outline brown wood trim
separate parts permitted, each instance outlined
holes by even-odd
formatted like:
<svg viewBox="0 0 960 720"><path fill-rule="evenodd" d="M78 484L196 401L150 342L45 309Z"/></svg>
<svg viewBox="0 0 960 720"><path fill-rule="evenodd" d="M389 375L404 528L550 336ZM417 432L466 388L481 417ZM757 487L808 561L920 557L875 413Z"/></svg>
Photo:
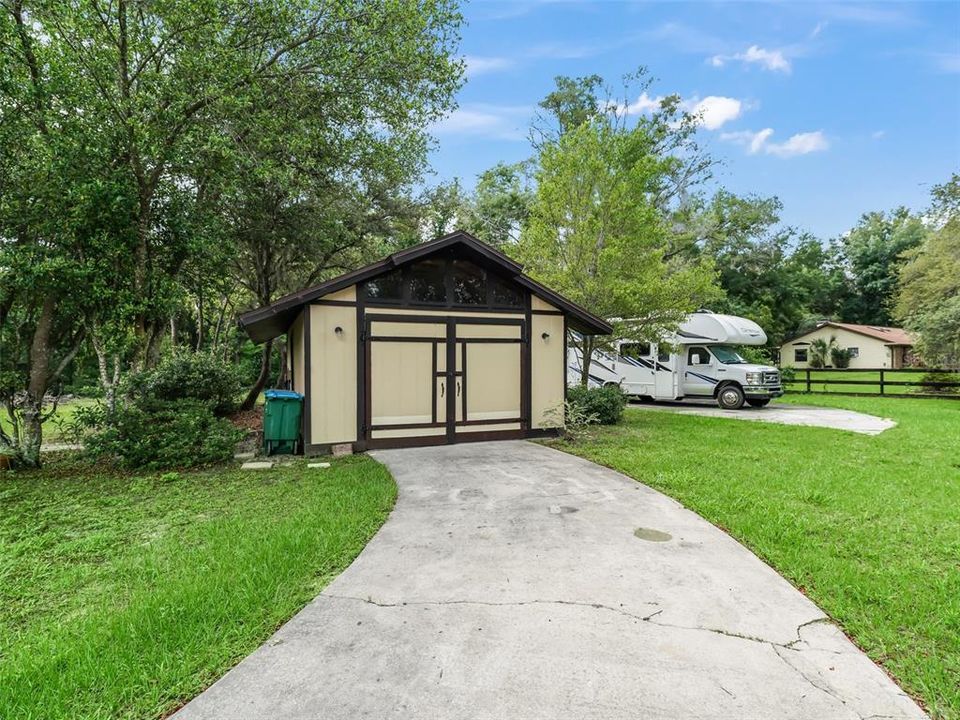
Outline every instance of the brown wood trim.
<svg viewBox="0 0 960 720"><path fill-rule="evenodd" d="M522 338L458 338L456 342L466 344L517 344L525 342Z"/></svg>
<svg viewBox="0 0 960 720"><path fill-rule="evenodd" d="M521 414L523 418L522 425L523 429L530 429L532 424L532 296L528 291L526 297L525 324L521 334L525 341L521 347Z"/></svg>
<svg viewBox="0 0 960 720"><path fill-rule="evenodd" d="M433 324L443 324L450 320L460 324L501 325L515 325L522 326L525 319L521 317L513 318L483 317L467 316L458 316L454 314L444 315L406 315L371 313L367 313L367 317L370 322L405 322Z"/></svg>
<svg viewBox="0 0 960 720"><path fill-rule="evenodd" d="M356 315L357 358L356 377L357 381L356 410L356 437L358 442L365 440L366 430L366 400L368 381L366 374L366 368L365 315L364 303L358 289Z"/></svg>
<svg viewBox="0 0 960 720"><path fill-rule="evenodd" d="M432 385L431 392L432 403L431 408L432 422L437 424L437 383L438 369L437 356L438 342L435 340L432 345L431 352L432 371L431 378Z"/></svg>
<svg viewBox="0 0 960 720"><path fill-rule="evenodd" d="M366 306L373 309L393 309L416 310L442 312L446 314L464 313L498 313L520 315L524 313L523 307L509 306L493 306L485 305L474 307L462 305L454 305L408 302L400 300L396 301L389 301L366 299Z"/></svg>
<svg viewBox="0 0 960 720"><path fill-rule="evenodd" d="M359 303L356 301L330 300L318 299L310 302L311 305L319 305L345 307L356 307Z"/></svg>
<svg viewBox="0 0 960 720"><path fill-rule="evenodd" d="M566 417L565 416L566 405L568 398L568 356L569 352L568 343L568 325L566 316L564 316L563 321L562 375L564 408L561 409L561 418L565 426Z"/></svg>
<svg viewBox="0 0 960 720"><path fill-rule="evenodd" d="M554 310L532 309L531 312L534 315L565 315L562 311Z"/></svg>
<svg viewBox="0 0 960 720"><path fill-rule="evenodd" d="M427 343L431 343L436 342L440 338L435 338L419 336L410 337L400 336L371 336L368 340L376 342L404 342Z"/></svg>
<svg viewBox="0 0 960 720"><path fill-rule="evenodd" d="M384 425L371 425L370 431L395 430L435 428L445 427L446 423L434 422L407 423L403 423Z"/></svg>
<svg viewBox="0 0 960 720"><path fill-rule="evenodd" d="M557 429L549 428L550 429L491 431L459 434L453 443L529 439L556 437L560 434ZM403 438L385 438L368 440L364 445L364 449L378 449L418 447L447 444L443 435Z"/></svg>
<svg viewBox="0 0 960 720"><path fill-rule="evenodd" d="M523 419L522 417L516 417L512 418L489 419L469 420L459 421L456 423L456 427L499 424L522 423Z"/></svg>
<svg viewBox="0 0 960 720"><path fill-rule="evenodd" d="M304 447L312 441L311 413L312 395L311 389L312 367L312 354L311 325L312 313L309 305L304 308L303 332L304 336L304 356L303 360L304 382L304 394L302 428L301 447Z"/></svg>
<svg viewBox="0 0 960 720"><path fill-rule="evenodd" d="M454 442L455 438L456 399L451 387L452 381L456 376L456 321L452 318L447 318L446 325L446 353L445 370L447 375L446 390L446 430L445 439L448 444Z"/></svg>
<svg viewBox="0 0 960 720"><path fill-rule="evenodd" d="M462 422L466 422L468 419L467 394L467 384L468 380L467 367L467 343L460 344L462 359L461 382L457 383L458 394L460 394L462 381L462 394L461 398L462 416Z"/></svg>

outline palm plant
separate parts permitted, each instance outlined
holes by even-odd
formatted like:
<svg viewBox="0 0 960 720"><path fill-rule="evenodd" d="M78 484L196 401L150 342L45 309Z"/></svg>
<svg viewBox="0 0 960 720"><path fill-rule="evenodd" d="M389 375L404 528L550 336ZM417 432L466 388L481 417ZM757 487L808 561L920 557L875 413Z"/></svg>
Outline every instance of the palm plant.
<svg viewBox="0 0 960 720"><path fill-rule="evenodd" d="M837 341L835 336L830 336L829 340L821 338L811 341L809 348L809 365L813 368L822 368L826 366L832 350L837 346Z"/></svg>

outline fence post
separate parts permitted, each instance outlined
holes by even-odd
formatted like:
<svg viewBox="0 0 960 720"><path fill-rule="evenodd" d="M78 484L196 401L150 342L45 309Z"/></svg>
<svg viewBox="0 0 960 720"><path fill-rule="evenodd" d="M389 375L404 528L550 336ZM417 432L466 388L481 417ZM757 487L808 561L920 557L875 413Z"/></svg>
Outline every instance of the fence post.
<svg viewBox="0 0 960 720"><path fill-rule="evenodd" d="M880 372L880 395L884 395L885 394L885 390L884 383L885 374L883 369L881 369Z"/></svg>
<svg viewBox="0 0 960 720"><path fill-rule="evenodd" d="M806 392L809 393L811 392L811 384L810 369L806 367L805 371L806 377Z"/></svg>

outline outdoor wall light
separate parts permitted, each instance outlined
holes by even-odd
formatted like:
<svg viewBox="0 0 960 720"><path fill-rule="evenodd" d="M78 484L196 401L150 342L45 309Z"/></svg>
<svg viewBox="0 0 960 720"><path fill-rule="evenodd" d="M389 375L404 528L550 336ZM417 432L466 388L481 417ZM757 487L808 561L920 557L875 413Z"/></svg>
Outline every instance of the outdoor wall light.
<svg viewBox="0 0 960 720"><path fill-rule="evenodd" d="M343 332L343 328L339 326L338 325L335 329L335 333L338 337L342 336Z"/></svg>
<svg viewBox="0 0 960 720"><path fill-rule="evenodd" d="M548 340L550 336L548 332L543 332L541 336L543 340Z"/></svg>

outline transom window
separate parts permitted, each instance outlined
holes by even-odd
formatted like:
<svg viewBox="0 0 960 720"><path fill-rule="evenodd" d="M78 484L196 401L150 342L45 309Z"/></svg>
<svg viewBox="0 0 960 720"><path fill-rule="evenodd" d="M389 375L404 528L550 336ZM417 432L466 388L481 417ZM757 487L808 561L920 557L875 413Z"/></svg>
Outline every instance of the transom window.
<svg viewBox="0 0 960 720"><path fill-rule="evenodd" d="M434 257L416 262L367 281L363 283L361 291L365 299L377 302L400 304L404 303L445 306L467 306L499 308L520 308L524 306L524 294L510 282L468 260Z"/></svg>

